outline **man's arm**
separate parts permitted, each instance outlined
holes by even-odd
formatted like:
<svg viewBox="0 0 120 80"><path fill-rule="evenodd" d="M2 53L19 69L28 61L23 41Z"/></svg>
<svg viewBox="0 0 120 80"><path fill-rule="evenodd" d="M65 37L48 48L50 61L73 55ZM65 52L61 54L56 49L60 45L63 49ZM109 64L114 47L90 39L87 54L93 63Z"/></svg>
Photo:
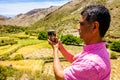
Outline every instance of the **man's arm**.
<svg viewBox="0 0 120 80"><path fill-rule="evenodd" d="M60 41L59 45L59 49L62 54L68 61L72 63L74 61L73 57L75 56L73 55L67 51L64 47Z"/></svg>
<svg viewBox="0 0 120 80"><path fill-rule="evenodd" d="M56 80L64 80L63 70L61 66L59 57L58 52L58 48L55 48L54 51L54 56L53 67Z"/></svg>

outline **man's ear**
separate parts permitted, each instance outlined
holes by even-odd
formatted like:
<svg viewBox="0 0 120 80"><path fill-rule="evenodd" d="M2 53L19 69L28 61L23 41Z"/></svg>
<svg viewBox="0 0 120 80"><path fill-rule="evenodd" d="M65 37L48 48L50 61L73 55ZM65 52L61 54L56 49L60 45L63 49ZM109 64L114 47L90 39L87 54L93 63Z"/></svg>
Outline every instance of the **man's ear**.
<svg viewBox="0 0 120 80"><path fill-rule="evenodd" d="M97 21L93 22L92 30L94 34L95 33L98 31L99 31L99 23L100 22Z"/></svg>

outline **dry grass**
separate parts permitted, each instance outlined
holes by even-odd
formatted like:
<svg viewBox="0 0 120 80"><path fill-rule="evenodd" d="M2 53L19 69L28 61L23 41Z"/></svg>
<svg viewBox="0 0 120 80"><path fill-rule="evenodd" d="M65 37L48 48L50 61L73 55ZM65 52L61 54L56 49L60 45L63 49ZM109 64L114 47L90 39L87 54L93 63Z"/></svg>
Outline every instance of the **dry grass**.
<svg viewBox="0 0 120 80"><path fill-rule="evenodd" d="M36 71L42 72L44 64L44 61L40 60L21 60L17 61L0 61L0 65L2 65L14 68L22 71L27 72L29 71L33 73Z"/></svg>
<svg viewBox="0 0 120 80"><path fill-rule="evenodd" d="M9 57L13 57L18 54L23 54L25 58L27 56L28 56L32 54L32 56L31 57L35 55L38 55L36 54L40 52L43 53L43 52L39 50L43 48L48 48L49 50L50 46L47 41L39 41L39 44L31 45L23 47L19 49ZM36 58L37 58L37 57L36 56Z"/></svg>

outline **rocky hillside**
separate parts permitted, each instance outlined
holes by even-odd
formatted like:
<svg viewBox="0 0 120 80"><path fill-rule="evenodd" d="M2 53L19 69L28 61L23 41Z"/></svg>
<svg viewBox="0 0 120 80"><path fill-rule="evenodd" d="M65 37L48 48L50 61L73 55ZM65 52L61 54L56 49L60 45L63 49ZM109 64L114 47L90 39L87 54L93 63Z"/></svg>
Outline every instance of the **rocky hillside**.
<svg viewBox="0 0 120 80"><path fill-rule="evenodd" d="M22 14L22 13L18 15L13 18L9 19L6 24L8 25L12 25L23 26L29 26L35 22L46 16L48 14L56 10L57 8L58 10L58 6L52 6L48 8L35 9L28 12L24 14Z"/></svg>
<svg viewBox="0 0 120 80"><path fill-rule="evenodd" d="M88 5L93 4L101 4L106 6L110 11L112 19L110 28L106 36L113 38L119 38L120 36L120 32L119 34L120 28L120 22L119 24L120 18L120 13L119 15L120 9L120 0L71 0L73 1L69 2L66 4L62 6L57 10L53 12L50 14L49 14L44 18L38 21L32 26L31 27L31 31L32 29L41 30L46 30L52 28L57 30L59 34L60 33L75 33L77 32L76 27L78 23L78 20L80 16L80 13L83 9L85 7Z"/></svg>
<svg viewBox="0 0 120 80"><path fill-rule="evenodd" d="M119 14L120 10L120 0L109 0L107 6L109 8L111 15L111 25L107 35L109 38L113 38L118 39L118 37L120 41L120 21L119 23L120 19L120 12Z"/></svg>

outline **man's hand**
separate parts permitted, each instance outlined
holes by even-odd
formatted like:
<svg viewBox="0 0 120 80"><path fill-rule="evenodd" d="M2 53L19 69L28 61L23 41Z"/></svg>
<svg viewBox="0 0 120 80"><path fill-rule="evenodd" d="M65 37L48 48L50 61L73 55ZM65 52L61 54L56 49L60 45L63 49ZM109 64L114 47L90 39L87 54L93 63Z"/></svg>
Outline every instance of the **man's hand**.
<svg viewBox="0 0 120 80"><path fill-rule="evenodd" d="M54 37L54 42L49 39L48 38L48 42L52 47L54 49L58 48L57 49L59 48L60 40L56 37Z"/></svg>

